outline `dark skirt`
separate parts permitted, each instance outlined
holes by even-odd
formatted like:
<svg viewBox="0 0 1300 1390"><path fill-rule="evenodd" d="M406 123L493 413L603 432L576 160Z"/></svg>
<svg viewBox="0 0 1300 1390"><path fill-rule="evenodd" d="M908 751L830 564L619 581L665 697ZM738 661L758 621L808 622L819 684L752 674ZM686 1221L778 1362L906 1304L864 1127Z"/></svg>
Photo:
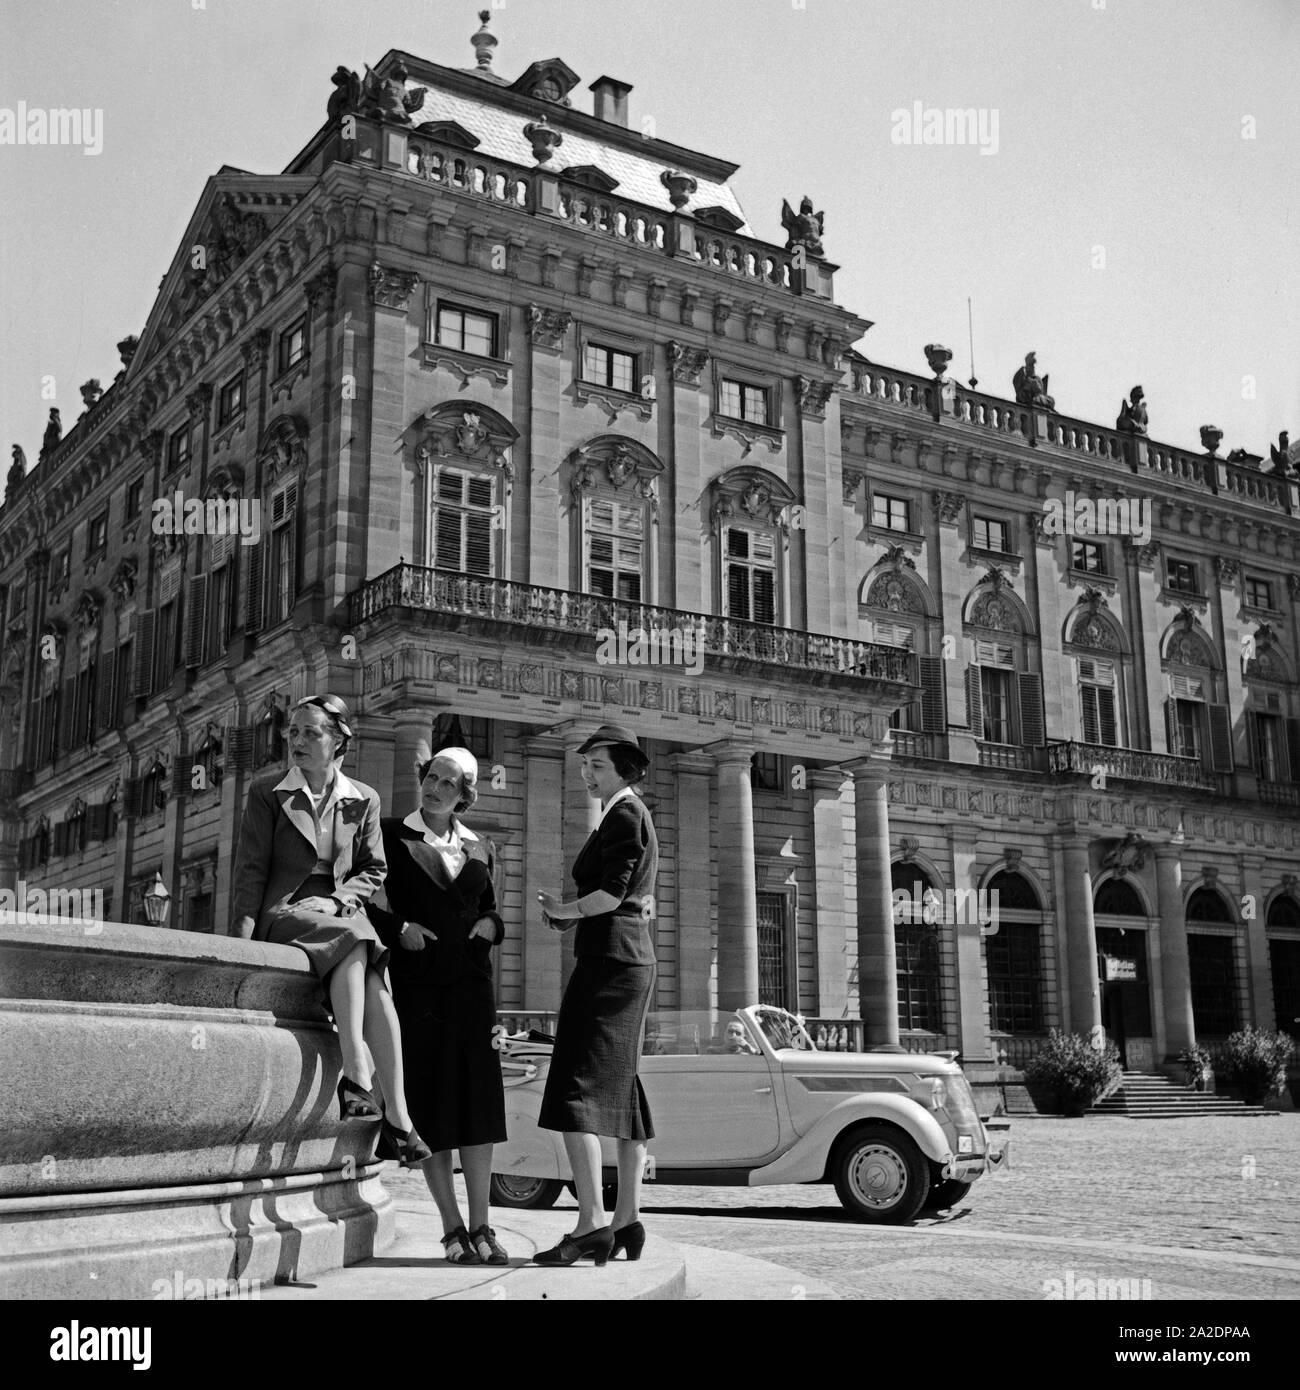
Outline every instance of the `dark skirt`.
<svg viewBox="0 0 1300 1390"><path fill-rule="evenodd" d="M303 882L290 900L269 921L265 940L295 946L304 952L321 982L358 943L367 946L368 965L381 972L385 969L389 954L363 911L347 918L297 909L294 905L298 900L312 896L329 897L335 892L332 877L314 874Z"/></svg>
<svg viewBox="0 0 1300 1390"><path fill-rule="evenodd" d="M538 1127L561 1132L588 1133L620 1139L644 1140L655 1137L649 1107L637 1073L646 1016L653 993L656 973L655 965L634 965L600 956L579 956L564 994L557 1022L555 1043L538 1120Z"/></svg>
<svg viewBox="0 0 1300 1390"><path fill-rule="evenodd" d="M417 1131L434 1152L506 1141L507 1135L500 1053L492 1044L496 1015L492 984L489 980L463 980L446 988L430 989L398 985L395 996L401 1029L406 1100Z"/></svg>

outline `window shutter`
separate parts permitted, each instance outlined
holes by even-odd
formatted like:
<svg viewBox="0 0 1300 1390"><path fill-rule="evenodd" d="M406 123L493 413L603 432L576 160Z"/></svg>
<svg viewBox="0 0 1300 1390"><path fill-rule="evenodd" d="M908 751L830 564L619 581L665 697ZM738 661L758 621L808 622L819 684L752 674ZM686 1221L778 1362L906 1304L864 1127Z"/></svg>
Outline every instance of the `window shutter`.
<svg viewBox="0 0 1300 1390"><path fill-rule="evenodd" d="M728 565L727 574L727 612L730 617L747 621L750 617L748 579L748 567L733 563Z"/></svg>
<svg viewBox="0 0 1300 1390"><path fill-rule="evenodd" d="M1115 694L1113 690L1101 688L1097 690L1098 715L1100 743L1110 747L1117 747L1119 742L1117 720Z"/></svg>
<svg viewBox="0 0 1300 1390"><path fill-rule="evenodd" d="M65 751L72 747L76 728L77 681L75 677L63 681L60 690L60 701L58 751Z"/></svg>
<svg viewBox="0 0 1300 1390"><path fill-rule="evenodd" d="M469 513L466 517L465 569L468 573L488 577L492 575L492 534L490 513Z"/></svg>
<svg viewBox="0 0 1300 1390"><path fill-rule="evenodd" d="M965 675L968 723L975 739L984 739L984 725L982 705L982 697L979 665L968 666Z"/></svg>
<svg viewBox="0 0 1300 1390"><path fill-rule="evenodd" d="M1088 744L1096 744L1100 742L1097 704L1098 690L1094 685L1084 684L1081 688L1083 741ZM1080 663L1081 668L1086 663Z"/></svg>
<svg viewBox="0 0 1300 1390"><path fill-rule="evenodd" d="M1229 707L1225 704L1209 704L1207 708L1209 723L1210 761L1212 770L1218 772L1228 772L1233 769L1232 734Z"/></svg>
<svg viewBox="0 0 1300 1390"><path fill-rule="evenodd" d="M1179 756L1183 755L1176 714L1176 699L1171 695L1165 701L1165 716L1167 743L1167 747L1170 754Z"/></svg>
<svg viewBox="0 0 1300 1390"><path fill-rule="evenodd" d="M921 687L921 725L924 732L943 733L945 728L943 659L937 656L923 655L918 658L918 670Z"/></svg>
<svg viewBox="0 0 1300 1390"><path fill-rule="evenodd" d="M139 615L133 640L133 668L130 693L135 698L147 697L151 693L154 662L154 643L155 615L154 610L147 610Z"/></svg>
<svg viewBox="0 0 1300 1390"><path fill-rule="evenodd" d="M1300 783L1300 719L1288 718L1285 722L1285 735L1290 777L1293 782Z"/></svg>
<svg viewBox="0 0 1300 1390"><path fill-rule="evenodd" d="M1245 722L1247 735L1249 768L1258 775L1262 773L1260 755L1261 749L1259 733L1259 713L1248 709L1245 713Z"/></svg>
<svg viewBox="0 0 1300 1390"><path fill-rule="evenodd" d="M52 856L57 857L64 855L67 851L67 833L68 827L66 822L60 821L53 826L52 841Z"/></svg>
<svg viewBox="0 0 1300 1390"><path fill-rule="evenodd" d="M1041 747L1046 743L1042 682L1041 676L1036 673L1021 672L1017 674L1022 746Z"/></svg>
<svg viewBox="0 0 1300 1390"><path fill-rule="evenodd" d="M753 600L753 621L769 624L775 623L775 604L774 575L771 570L759 569L753 572L754 595Z"/></svg>
<svg viewBox="0 0 1300 1390"><path fill-rule="evenodd" d="M116 723L114 704L118 653L114 649L103 656L100 664L96 689L96 704L95 723L97 734L113 727Z"/></svg>
<svg viewBox="0 0 1300 1390"><path fill-rule="evenodd" d="M248 634L253 634L261 630L263 623L263 575L265 551L269 538L265 536L255 545L247 548L249 552L245 591L244 631Z"/></svg>
<svg viewBox="0 0 1300 1390"><path fill-rule="evenodd" d="M223 731L223 747L226 757L226 765L233 772L247 771L252 767L254 748L253 730L250 726L226 725Z"/></svg>
<svg viewBox="0 0 1300 1390"><path fill-rule="evenodd" d="M185 619L185 629L183 645L185 666L191 668L201 666L204 660L206 621L206 608L209 577L206 573L190 577L188 586Z"/></svg>
<svg viewBox="0 0 1300 1390"><path fill-rule="evenodd" d="M108 838L108 820L109 806L105 804L91 805L87 810L86 819L86 836L88 841L101 841Z"/></svg>

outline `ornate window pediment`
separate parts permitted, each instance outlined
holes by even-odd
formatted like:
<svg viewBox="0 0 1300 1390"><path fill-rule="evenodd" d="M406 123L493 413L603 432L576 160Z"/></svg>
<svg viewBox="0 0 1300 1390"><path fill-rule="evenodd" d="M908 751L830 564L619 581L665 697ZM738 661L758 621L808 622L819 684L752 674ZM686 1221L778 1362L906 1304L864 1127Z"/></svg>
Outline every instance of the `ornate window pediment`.
<svg viewBox="0 0 1300 1390"><path fill-rule="evenodd" d="M567 107L571 105L568 94L579 81L578 75L559 58L535 61L510 85L509 90L527 95L536 99L555 103Z"/></svg>
<svg viewBox="0 0 1300 1390"><path fill-rule="evenodd" d="M268 490L289 473L303 473L307 460L307 427L305 421L295 415L280 415L266 428L258 445L257 459L262 469L264 487ZM236 471L229 465L225 471L228 477L233 477Z"/></svg>
<svg viewBox="0 0 1300 1390"><path fill-rule="evenodd" d="M744 226L744 220L729 209L721 205L711 205L706 207L694 209L694 217L696 222L728 232L735 232Z"/></svg>
<svg viewBox="0 0 1300 1390"><path fill-rule="evenodd" d="M925 608L913 583L902 569L891 569L879 575L871 584L865 600L866 607L880 609L885 611L924 614Z"/></svg>
<svg viewBox="0 0 1300 1390"><path fill-rule="evenodd" d="M968 625L995 631L1022 633L1027 629L1020 605L1011 587L1011 582L1000 568L991 565L982 583L982 592L977 593L970 605L966 619Z"/></svg>
<svg viewBox="0 0 1300 1390"><path fill-rule="evenodd" d="M475 150L481 142L478 137L454 120L425 121L414 128L414 133L436 139L445 144L468 150Z"/></svg>
<svg viewBox="0 0 1300 1390"><path fill-rule="evenodd" d="M561 171L562 177L572 182L599 192L607 193L612 191L620 185L618 180L596 165L589 164L571 166Z"/></svg>
<svg viewBox="0 0 1300 1390"><path fill-rule="evenodd" d="M574 451L570 458L570 492L574 506L578 505L584 493L604 485L626 493L629 499L640 499L649 502L653 512L658 508L658 478L664 471L664 465L653 453L638 442L616 436L605 436L587 442Z"/></svg>
<svg viewBox="0 0 1300 1390"><path fill-rule="evenodd" d="M1167 637L1164 652L1164 662L1213 670L1218 668L1211 642L1199 626L1195 613L1189 607L1184 607L1174 622Z"/></svg>
<svg viewBox="0 0 1300 1390"><path fill-rule="evenodd" d="M788 519L785 515L786 508L798 503L798 496L782 478L759 467L742 465L731 469L714 479L711 485L714 499L710 514L715 536L727 522L774 527L784 535L788 534Z"/></svg>
<svg viewBox="0 0 1300 1390"><path fill-rule="evenodd" d="M425 466L435 459L457 458L486 467L500 469L508 480L513 480L515 471L508 454L519 433L506 419L490 408L468 401L456 401L441 404L427 411L420 422L416 455Z"/></svg>

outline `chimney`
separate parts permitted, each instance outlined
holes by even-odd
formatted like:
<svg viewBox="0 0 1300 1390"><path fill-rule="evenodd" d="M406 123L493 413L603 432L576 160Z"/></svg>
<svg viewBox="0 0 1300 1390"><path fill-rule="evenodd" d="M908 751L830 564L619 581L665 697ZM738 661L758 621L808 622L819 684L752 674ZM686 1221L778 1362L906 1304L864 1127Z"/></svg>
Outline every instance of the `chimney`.
<svg viewBox="0 0 1300 1390"><path fill-rule="evenodd" d="M597 119L628 128L628 95L632 89L631 85L603 75L588 87L594 94L594 114Z"/></svg>

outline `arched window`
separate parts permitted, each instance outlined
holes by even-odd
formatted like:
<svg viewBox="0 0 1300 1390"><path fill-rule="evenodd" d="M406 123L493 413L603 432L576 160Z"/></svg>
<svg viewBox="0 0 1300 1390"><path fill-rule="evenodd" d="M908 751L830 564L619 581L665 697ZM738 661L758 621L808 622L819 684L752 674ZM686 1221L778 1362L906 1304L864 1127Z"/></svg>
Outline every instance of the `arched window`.
<svg viewBox="0 0 1300 1390"><path fill-rule="evenodd" d="M1268 908L1267 921L1270 967L1276 1028L1300 1040L1300 904L1292 897L1284 895L1275 898Z"/></svg>
<svg viewBox="0 0 1300 1390"><path fill-rule="evenodd" d="M1168 682L1169 695L1166 701L1166 731L1169 751L1175 755L1197 759L1207 771L1228 773L1233 768L1231 720L1228 705L1217 699L1218 690L1217 663L1212 645L1189 610L1185 609L1167 638L1163 663Z"/></svg>
<svg viewBox="0 0 1300 1390"><path fill-rule="evenodd" d="M653 529L658 509L658 478L664 466L650 451L634 441L609 434L580 445L570 459L570 495L581 516L580 554L577 558L581 591L603 597L640 603L653 594Z"/></svg>
<svg viewBox="0 0 1300 1390"><path fill-rule="evenodd" d="M996 893L997 931L984 938L991 1032L1028 1035L1044 1030L1041 904L1036 890L1025 876L1007 868L991 876L984 890L991 896Z"/></svg>
<svg viewBox="0 0 1300 1390"><path fill-rule="evenodd" d="M1137 916L1145 919L1146 913L1140 897L1132 885L1123 879L1111 879L1105 881L1097 888L1094 898L1094 914Z"/></svg>
<svg viewBox="0 0 1300 1390"><path fill-rule="evenodd" d="M1187 939L1194 1022L1198 1037L1223 1038L1240 1027L1241 1017L1238 981L1239 977L1235 934L1222 931L1188 931ZM1231 926L1235 922L1229 904L1216 889L1204 886L1194 890L1188 901L1185 915L1189 928L1196 923L1218 926Z"/></svg>
<svg viewBox="0 0 1300 1390"><path fill-rule="evenodd" d="M1004 573L994 565L975 592L967 608L964 627L971 644L972 663L966 669L967 717L976 740L995 747L980 751L983 765L1024 766L1023 755L1008 754L1004 749L1009 745L1040 749L1046 742L1042 675L1029 670L1029 642L1025 610Z"/></svg>
<svg viewBox="0 0 1300 1390"><path fill-rule="evenodd" d="M495 411L463 400L440 405L431 418L426 418L416 453L422 468L425 508L424 564L443 570L485 578L500 577L505 567L506 505L514 469L507 454L519 432Z"/></svg>
<svg viewBox="0 0 1300 1390"><path fill-rule="evenodd" d="M899 1005L899 1026L901 1030L942 1031L942 972L939 925L922 921L919 912L912 912L895 924L896 964ZM891 887L895 892L902 890L915 899L935 890L933 881L924 869L913 863L895 862L891 868Z"/></svg>
<svg viewBox="0 0 1300 1390"><path fill-rule="evenodd" d="M779 626L784 622L784 544L787 522L785 511L798 498L785 481L773 474L753 466L741 466L729 470L713 481L712 530L718 542L718 611L732 620Z"/></svg>

